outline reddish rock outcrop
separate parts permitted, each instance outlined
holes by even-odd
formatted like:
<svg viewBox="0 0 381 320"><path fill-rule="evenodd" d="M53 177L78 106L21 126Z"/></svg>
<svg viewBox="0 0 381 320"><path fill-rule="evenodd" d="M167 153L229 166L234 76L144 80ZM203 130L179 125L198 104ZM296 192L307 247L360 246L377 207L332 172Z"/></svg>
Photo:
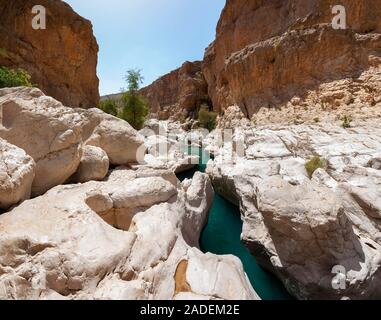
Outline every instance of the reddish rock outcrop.
<svg viewBox="0 0 381 320"><path fill-rule="evenodd" d="M148 86L142 89L141 92L146 99L150 106L152 116L156 118L163 119L172 118L178 120L184 120L185 118L194 116L199 105L207 99L207 85L201 71L201 61L194 62L186 62L179 68L160 78Z"/></svg>
<svg viewBox="0 0 381 320"><path fill-rule="evenodd" d="M347 30L334 30L331 25L333 17L332 6L339 4L334 0L228 0L218 23L216 39L206 51L203 68L203 72L208 84L209 92L215 110L221 112L229 106L237 104L246 115L250 117L262 107L285 105L295 96L304 100L311 91L318 92L316 102L321 102L320 85L344 79L350 79L352 87L355 82L357 87L369 86L369 94L378 95L381 91L380 86L356 81L362 73L370 68L378 68L380 64L379 56L381 52L381 0L364 0L360 2L356 0L344 0L339 2L346 8L347 18ZM350 100L356 99L356 91L353 96Z"/></svg>
<svg viewBox="0 0 381 320"><path fill-rule="evenodd" d="M140 90L140 94L144 97L150 108L150 117L162 120L172 119L182 121L189 117L191 118L195 116L198 108L202 103L210 104L208 92L207 84L201 70L202 68L202 61L191 62L187 61L179 68L161 77L149 85ZM120 102L123 95L119 93L101 97L101 100L111 99Z"/></svg>
<svg viewBox="0 0 381 320"><path fill-rule="evenodd" d="M247 118L257 124L278 123L311 123L340 118L344 114L353 118L368 118L375 114L372 107L381 103L381 0L344 0L339 3L345 7L346 15L346 30L337 30L333 28L333 7L338 4L336 0L227 0L217 27L216 40L207 48L202 62L186 63L180 68L162 77L141 91L150 104L152 118L183 120L192 115L201 102L208 100L213 107L221 116L218 121L219 125L224 125L224 117L228 117L230 123L232 112L227 108L237 105L241 111L240 119ZM110 97L117 98L118 94Z"/></svg>
<svg viewBox="0 0 381 320"><path fill-rule="evenodd" d="M98 81L96 73L98 46L92 30L92 23L74 12L71 7L62 1L54 0L0 0L0 65L16 68L23 68L31 74L33 82L48 95L52 96L68 106L88 108L96 106L99 100ZM32 25L32 20L34 16L31 9L36 5L43 5L46 9L46 30L33 30Z"/></svg>

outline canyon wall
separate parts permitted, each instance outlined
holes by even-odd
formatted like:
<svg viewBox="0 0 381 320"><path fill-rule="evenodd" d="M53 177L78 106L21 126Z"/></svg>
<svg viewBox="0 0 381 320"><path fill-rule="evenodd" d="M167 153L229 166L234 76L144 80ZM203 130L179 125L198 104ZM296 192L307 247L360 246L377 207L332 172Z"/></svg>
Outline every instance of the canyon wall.
<svg viewBox="0 0 381 320"><path fill-rule="evenodd" d="M94 107L99 102L98 79L96 73L98 46L93 33L91 22L83 18L73 11L71 7L62 1L52 0L15 0L11 1L5 0L0 0L0 64L13 68L24 68L32 77L32 82L47 94L52 96L67 105L73 107L81 107L85 108ZM43 5L46 9L46 29L36 30L32 28L32 20L35 16L31 9L36 5Z"/></svg>
<svg viewBox="0 0 381 320"><path fill-rule="evenodd" d="M150 107L150 118L165 120L184 121L188 118L194 118L197 114L198 107L203 103L210 104L207 85L204 77L202 73L202 61L197 61L191 62L187 61L182 66L159 78L149 85L141 89L140 93ZM119 102L122 98L122 93L118 93L100 97L103 101L109 99Z"/></svg>
<svg viewBox="0 0 381 320"><path fill-rule="evenodd" d="M381 0L371 1L342 0L339 5L344 6L346 14L346 29L336 30L332 24L334 16L333 9L338 1L330 0L227 0L217 26L215 41L205 50L204 61L193 64L187 63L182 67L164 76L142 91L149 103L154 116L164 120L173 117L181 120L193 114L188 110L197 110L197 101L209 100L214 110L222 116L226 116L228 107L238 105L244 117L252 119L254 115L256 123L288 123L316 121L323 111L334 112L339 109L346 113L365 105L370 107L381 102L381 19ZM288 110L285 114L278 112L283 108Z"/></svg>
<svg viewBox="0 0 381 320"><path fill-rule="evenodd" d="M201 71L202 64L199 60L195 62L186 62L179 68L160 78L141 90L142 95L145 97L150 106L152 116L161 119L165 119L172 118L176 120L185 120L185 118L194 116L200 104L207 100L208 93L207 90L207 85Z"/></svg>
<svg viewBox="0 0 381 320"><path fill-rule="evenodd" d="M365 0L360 3L356 0L344 0L339 2L346 8L347 20L347 30L334 30L331 25L333 17L332 8L338 1L331 0L228 0L219 20L216 33L216 40L207 48L204 59L203 72L208 83L209 93L216 111L220 111L236 103L246 115L250 117L262 107L283 105L296 96L304 98L309 91L318 91L321 84L342 79L358 78L362 72L379 63L378 57L381 51L380 33L381 29L381 1Z"/></svg>

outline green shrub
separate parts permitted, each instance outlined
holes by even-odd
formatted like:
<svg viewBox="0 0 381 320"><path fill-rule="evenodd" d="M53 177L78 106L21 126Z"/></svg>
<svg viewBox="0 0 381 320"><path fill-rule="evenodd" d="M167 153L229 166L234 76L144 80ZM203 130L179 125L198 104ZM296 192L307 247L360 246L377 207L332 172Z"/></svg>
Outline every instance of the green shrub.
<svg viewBox="0 0 381 320"><path fill-rule="evenodd" d="M342 121L342 127L345 129L352 127L351 126L352 119L349 116L345 115L342 119L343 123Z"/></svg>
<svg viewBox="0 0 381 320"><path fill-rule="evenodd" d="M315 156L310 159L310 160L306 162L305 167L308 174L311 179L313 174L318 168L326 169L327 165L327 164L326 160L319 157L320 156Z"/></svg>
<svg viewBox="0 0 381 320"><path fill-rule="evenodd" d="M149 113L149 109L147 104L143 98L139 93L139 86L143 81L140 70L128 70L125 79L128 85L128 91L124 92L122 98L122 109L119 116L126 121L133 127L137 130L140 130L143 126L146 119Z"/></svg>
<svg viewBox="0 0 381 320"><path fill-rule="evenodd" d="M199 111L198 114L198 120L200 124L200 126L209 130L210 131L214 130L216 126L216 123L217 113L213 112L214 111L209 111L209 107L207 106L201 106Z"/></svg>
<svg viewBox="0 0 381 320"><path fill-rule="evenodd" d="M118 116L118 107L116 101L115 101L111 99L106 99L108 100L101 101L98 106L98 108L105 112L114 116Z"/></svg>
<svg viewBox="0 0 381 320"><path fill-rule="evenodd" d="M25 86L30 87L32 86L31 79L31 77L25 70L21 69L10 69L6 67L2 66L0 66L0 88L11 87Z"/></svg>
<svg viewBox="0 0 381 320"><path fill-rule="evenodd" d="M128 122L131 126L137 130L143 129L142 128L149 112L148 106L144 100L139 94L135 94L130 92L124 92L122 99L122 110L119 117Z"/></svg>
<svg viewBox="0 0 381 320"><path fill-rule="evenodd" d="M320 121L321 120L317 117L315 117L314 120L315 123L319 123Z"/></svg>

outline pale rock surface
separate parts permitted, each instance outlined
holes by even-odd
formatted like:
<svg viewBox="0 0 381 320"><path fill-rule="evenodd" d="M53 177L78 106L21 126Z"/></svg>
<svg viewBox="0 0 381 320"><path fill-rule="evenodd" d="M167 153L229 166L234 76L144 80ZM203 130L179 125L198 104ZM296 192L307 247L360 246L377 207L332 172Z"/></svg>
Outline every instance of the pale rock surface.
<svg viewBox="0 0 381 320"><path fill-rule="evenodd" d="M163 156L155 157L151 154L147 154L144 159L145 163L150 166L156 168L169 168L176 173L180 173L188 170L198 165L199 161L199 156L191 155L187 155L183 152L175 151Z"/></svg>
<svg viewBox="0 0 381 320"><path fill-rule="evenodd" d="M16 208L0 217L0 298L5 299L177 299L181 297L204 299L258 299L248 280L238 259L231 256L219 256L201 253L196 247L191 247L189 243L197 243L212 200L212 190L209 178L204 174L197 174L194 180L188 181L182 186L170 170L155 171L151 168L141 167L135 170L120 167L110 173L106 181L56 187L40 197L26 201ZM118 225L122 230L117 230L100 217L111 210L120 210L119 214L128 216L131 211L136 211L129 224Z"/></svg>
<svg viewBox="0 0 381 320"><path fill-rule="evenodd" d="M96 146L104 150L107 154L112 165L123 165L131 163L135 163L143 160L146 152L146 148L144 144L144 138L139 134L125 121L105 113L98 109L95 108L86 110L80 109L75 109L84 119L82 134L84 144Z"/></svg>
<svg viewBox="0 0 381 320"><path fill-rule="evenodd" d="M181 127L179 123L166 121L150 120L147 127L144 128L139 132L145 136L145 145L147 149L147 153L140 165L148 165L152 167L161 168L165 167L169 168L176 173L180 173L191 169L199 164L200 156L187 154L188 145L192 143L192 136L193 132L187 133ZM150 122L152 122L161 127L166 128L157 134L149 128ZM202 141L202 137L201 132L197 131L193 133L197 136L197 141ZM206 136L205 131L203 136Z"/></svg>
<svg viewBox="0 0 381 320"><path fill-rule="evenodd" d="M76 170L80 162L82 152L81 149L82 144L81 131L82 120L81 116L70 108L63 107L62 104L50 97L45 96L39 89L31 88L16 88L0 90L0 111L1 115L0 137L25 150L25 152L33 158L36 163L35 176L32 187L32 194L37 195L41 194L56 185L64 183Z"/></svg>
<svg viewBox="0 0 381 320"><path fill-rule="evenodd" d="M186 205L186 213L183 225L183 236L190 245L198 246L198 239L193 236L196 234L200 234L207 221L208 210L206 210L212 202L214 197L214 191L210 182L210 180L206 175L199 172L196 172L191 180L186 179L182 184L185 191Z"/></svg>
<svg viewBox="0 0 381 320"><path fill-rule="evenodd" d="M107 174L109 169L109 160L106 152L101 148L88 145L85 145L82 150L83 151L80 163L78 169L74 175L73 180L81 183L93 180L103 180Z"/></svg>
<svg viewBox="0 0 381 320"><path fill-rule="evenodd" d="M23 150L11 144L0 138L0 209L7 209L11 206L16 204L30 197L32 184L34 177L35 164L32 158L26 154Z"/></svg>
<svg viewBox="0 0 381 320"><path fill-rule="evenodd" d="M148 177L144 178L139 178L128 182L124 188L120 189L118 185L107 191L110 196L101 194L103 201L103 206L100 205L99 199L100 195L90 193L87 202L88 205L95 211L106 221L111 225L119 229L128 230L131 223L132 219L136 213L144 210L158 203L162 203L170 201L174 201L174 198L177 194L177 190L175 186L168 181L160 177ZM110 208L108 204L112 204Z"/></svg>
<svg viewBox="0 0 381 320"><path fill-rule="evenodd" d="M143 140L129 124L121 120L106 114L96 109L85 110L68 108L52 98L44 95L38 88L9 88L0 90L0 137L21 148L36 161L35 177L32 187L32 195L40 195L55 186L63 183L76 172L81 160L83 145L93 145L101 148L106 152L111 164L119 165L138 161L139 157L143 158L146 151Z"/></svg>
<svg viewBox="0 0 381 320"><path fill-rule="evenodd" d="M144 124L144 128L139 131L140 134L146 137L148 137L152 135L167 135L168 131L168 122L166 121L162 121L155 119L147 119Z"/></svg>
<svg viewBox="0 0 381 320"><path fill-rule="evenodd" d="M165 136L159 135L151 135L145 139L145 143L147 147L147 152L152 155L156 157L165 156L169 153L175 150L176 148L177 141Z"/></svg>
<svg viewBox="0 0 381 320"><path fill-rule="evenodd" d="M380 205L381 175L377 165L381 148L381 133L376 120L357 121L347 131L336 124L298 125L272 125L248 129L244 127L235 129L232 139L221 146L217 145L216 133L212 132L213 137L207 137L208 148L215 150L215 159L208 162L207 171L212 180L216 191L240 207L243 221L242 240L263 266L272 271L281 279L290 293L301 299L380 299L381 270L381 240ZM313 154L327 160L327 169L317 169L310 180L304 166ZM338 264L346 270L346 289L338 290L331 286L335 276L331 269Z"/></svg>

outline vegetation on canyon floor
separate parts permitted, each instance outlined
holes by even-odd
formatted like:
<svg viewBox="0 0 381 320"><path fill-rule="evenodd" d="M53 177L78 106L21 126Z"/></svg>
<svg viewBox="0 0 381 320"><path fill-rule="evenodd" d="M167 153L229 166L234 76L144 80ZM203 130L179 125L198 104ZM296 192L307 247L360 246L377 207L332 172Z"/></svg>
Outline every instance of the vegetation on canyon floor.
<svg viewBox="0 0 381 320"><path fill-rule="evenodd" d="M0 88L24 86L31 87L33 86L31 82L31 77L28 72L22 69L10 69L4 66L0 66Z"/></svg>
<svg viewBox="0 0 381 320"><path fill-rule="evenodd" d="M311 179L312 177L314 172L319 168L326 169L327 165L327 164L326 160L321 158L318 156L313 156L310 160L306 162L305 167L308 174Z"/></svg>
<svg viewBox="0 0 381 320"><path fill-rule="evenodd" d="M115 101L111 99L107 99L107 100L102 101L99 103L98 108L102 110L104 112L110 114L114 116L118 116L119 110L119 108L116 102L117 101Z"/></svg>
<svg viewBox="0 0 381 320"><path fill-rule="evenodd" d="M206 105L202 105L198 113L198 120L200 124L200 126L209 130L210 131L214 130L216 126L216 123L217 113L214 112L209 110L209 107Z"/></svg>
<svg viewBox="0 0 381 320"><path fill-rule="evenodd" d="M346 115L342 118L343 123L342 121L342 127L345 129L347 129L351 127L351 123L352 121L351 117L350 117Z"/></svg>
<svg viewBox="0 0 381 320"><path fill-rule="evenodd" d="M125 78L128 86L127 90L123 90L122 98L119 104L114 100L110 99L101 102L98 106L101 110L107 113L120 118L126 121L133 127L137 130L142 128L147 117L149 112L149 108L146 102L139 92L140 85L143 80L140 70L131 70L133 69L127 71Z"/></svg>

